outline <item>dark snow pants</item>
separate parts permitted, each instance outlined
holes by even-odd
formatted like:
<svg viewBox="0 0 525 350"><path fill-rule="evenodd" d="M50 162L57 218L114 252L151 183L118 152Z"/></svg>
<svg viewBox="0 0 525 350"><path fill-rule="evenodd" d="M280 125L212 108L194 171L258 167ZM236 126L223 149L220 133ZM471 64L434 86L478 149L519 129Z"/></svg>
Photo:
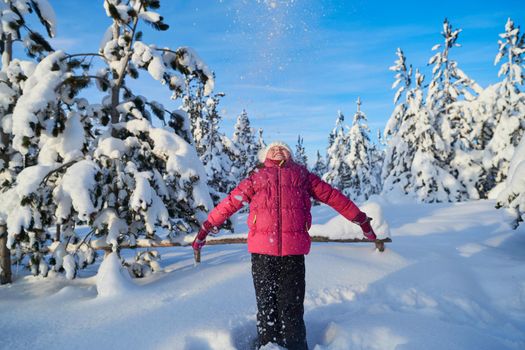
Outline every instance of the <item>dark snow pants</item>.
<svg viewBox="0 0 525 350"><path fill-rule="evenodd" d="M304 255L286 256L282 257L257 254L252 254L252 273L255 290L258 311L257 316L257 327L260 346L273 342L289 350L307 350L306 331L304 320L305 272Z"/></svg>

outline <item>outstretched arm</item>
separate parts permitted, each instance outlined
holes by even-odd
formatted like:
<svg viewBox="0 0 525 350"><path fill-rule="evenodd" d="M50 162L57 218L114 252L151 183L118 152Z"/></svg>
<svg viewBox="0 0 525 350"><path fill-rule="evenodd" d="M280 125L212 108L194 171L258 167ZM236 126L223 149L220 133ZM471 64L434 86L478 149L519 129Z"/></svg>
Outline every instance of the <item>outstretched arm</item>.
<svg viewBox="0 0 525 350"><path fill-rule="evenodd" d="M207 236L210 231L216 233L218 232L218 228L232 215L242 207L246 202L250 202L254 192L252 180L250 177L242 181L236 188L231 191L229 195L225 198L210 212L206 221L202 225L192 244L194 250L200 250L205 245Z"/></svg>
<svg viewBox="0 0 525 350"><path fill-rule="evenodd" d="M242 207L244 203L249 203L254 193L252 178L248 177L239 183L239 185L230 192L208 215L208 220L212 226L220 227L226 220Z"/></svg>
<svg viewBox="0 0 525 350"><path fill-rule="evenodd" d="M314 174L310 173L309 175L310 189L311 196L315 199L329 205L350 221L354 221L356 217L361 211L353 202L339 191L324 181Z"/></svg>

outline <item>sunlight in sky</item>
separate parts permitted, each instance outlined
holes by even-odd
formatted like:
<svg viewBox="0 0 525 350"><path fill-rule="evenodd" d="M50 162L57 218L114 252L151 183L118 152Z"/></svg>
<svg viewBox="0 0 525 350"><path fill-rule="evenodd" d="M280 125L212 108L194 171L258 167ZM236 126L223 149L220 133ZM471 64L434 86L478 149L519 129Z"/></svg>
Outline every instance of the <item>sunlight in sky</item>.
<svg viewBox="0 0 525 350"><path fill-rule="evenodd" d="M500 2L486 1L445 1L433 6L417 1L392 2L388 1L368 1L222 0L208 1L162 1L160 11L171 28L166 32L160 32L144 27L144 42L175 48L179 46L192 46L216 74L216 90L226 94L221 103L223 117L222 130L227 134L232 134L234 121L241 110L246 108L254 128L263 128L268 140L282 139L294 146L299 133L303 136L308 155L313 158L318 149L324 152L329 134L334 124L339 109L350 119L356 109L355 101L360 96L374 139L378 129L383 129L393 109L393 74L388 69L394 62L396 48L403 48L409 63L431 78L427 63L432 53L431 48L442 41L441 33L443 20L448 17L454 28L463 28L459 41L462 47L454 48L450 58L457 60L460 68L483 87L498 81L497 70L493 63L497 50L498 34L503 31L506 20L510 17L519 25L525 25L525 17L520 0ZM53 42L56 47L71 51L96 49L109 22L100 2L71 2L60 1L53 3L58 17L58 36ZM163 103L176 107L179 101L169 102L169 93L155 82L144 79L139 83L146 92L155 91Z"/></svg>

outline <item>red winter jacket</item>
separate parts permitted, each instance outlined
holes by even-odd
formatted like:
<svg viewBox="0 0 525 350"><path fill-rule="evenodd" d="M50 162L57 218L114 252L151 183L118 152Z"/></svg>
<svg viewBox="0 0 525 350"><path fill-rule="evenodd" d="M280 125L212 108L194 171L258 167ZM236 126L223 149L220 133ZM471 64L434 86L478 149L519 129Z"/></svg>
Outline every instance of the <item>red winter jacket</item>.
<svg viewBox="0 0 525 350"><path fill-rule="evenodd" d="M250 210L248 218L249 233L248 238L248 252L275 256L298 255L308 254L310 250L311 240L308 233L312 219L310 211L311 207L310 197L329 205L349 220L353 220L360 211L358 207L348 198L302 166L290 160L280 163L268 159L264 162L264 167L256 170L247 178L240 182L238 186L209 213L208 220L211 224L218 227L246 203L250 203Z"/></svg>

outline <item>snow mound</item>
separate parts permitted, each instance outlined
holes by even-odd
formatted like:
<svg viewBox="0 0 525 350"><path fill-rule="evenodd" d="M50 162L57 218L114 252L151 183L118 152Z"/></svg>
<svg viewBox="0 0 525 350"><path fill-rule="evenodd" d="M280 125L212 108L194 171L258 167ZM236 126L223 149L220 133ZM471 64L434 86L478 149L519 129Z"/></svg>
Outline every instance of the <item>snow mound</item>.
<svg viewBox="0 0 525 350"><path fill-rule="evenodd" d="M99 298L100 297L113 297L125 294L135 289L135 285L132 280L127 270L122 266L121 261L117 254L114 252L106 256L103 262L102 262L98 271L96 285Z"/></svg>
<svg viewBox="0 0 525 350"><path fill-rule="evenodd" d="M311 229L309 230L310 236L317 236L326 237L332 239L360 239L364 238L361 228L357 225L348 220L341 215L339 215L323 224L312 225ZM384 217L381 202L379 199L371 199L359 207L360 209L373 219L371 223L376 234L379 239L390 237L390 228Z"/></svg>
<svg viewBox="0 0 525 350"><path fill-rule="evenodd" d="M392 350L397 349L399 345L405 344L409 341L394 333L388 327L377 327L370 329L348 329L343 326L333 322L331 322L325 330L324 335L325 346L321 345L316 345L314 350L358 349L383 350Z"/></svg>

